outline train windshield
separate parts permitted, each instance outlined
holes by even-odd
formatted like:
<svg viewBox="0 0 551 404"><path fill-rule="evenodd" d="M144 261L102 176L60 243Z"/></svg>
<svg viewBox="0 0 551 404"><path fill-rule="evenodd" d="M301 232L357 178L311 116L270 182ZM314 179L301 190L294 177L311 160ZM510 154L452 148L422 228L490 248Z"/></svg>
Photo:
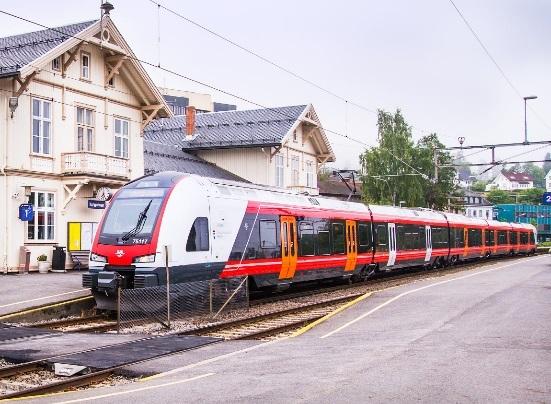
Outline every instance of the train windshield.
<svg viewBox="0 0 551 404"><path fill-rule="evenodd" d="M150 188L148 189L125 189L120 192L112 203L109 210L102 227L99 239L100 244L146 244L150 242L151 236L167 189L161 188Z"/></svg>

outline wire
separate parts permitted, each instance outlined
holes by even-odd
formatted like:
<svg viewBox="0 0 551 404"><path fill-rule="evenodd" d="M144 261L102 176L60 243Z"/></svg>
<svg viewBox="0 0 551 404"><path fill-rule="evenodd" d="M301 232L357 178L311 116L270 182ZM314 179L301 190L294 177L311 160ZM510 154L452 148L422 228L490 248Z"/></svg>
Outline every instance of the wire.
<svg viewBox="0 0 551 404"><path fill-rule="evenodd" d="M524 99L522 94L512 82L501 67L497 62L474 29L460 10L455 3L454 0L448 0L452 5L469 30L475 38L486 54L491 61L511 88L517 95L519 98ZM551 129L551 127L535 110L529 103L528 107L543 124L549 129Z"/></svg>
<svg viewBox="0 0 551 404"><path fill-rule="evenodd" d="M462 156L458 157L453 159L453 161L455 161L467 158L468 157L473 156L477 154L481 153L485 151L490 150L489 148L485 148L478 151Z"/></svg>
<svg viewBox="0 0 551 404"><path fill-rule="evenodd" d="M235 98L264 109L270 110L289 119L297 120L296 117L288 115L274 108L271 108L242 96L222 89L202 81L194 79L181 73L175 71L161 66L156 65L153 63L139 58L131 54L132 55L126 55L128 59L131 59L151 67L156 68L173 75L185 79L213 90ZM75 35L68 34L56 28L52 28L27 18L16 15L1 9L0 13L4 14L19 20L24 21L37 26L60 33L68 37L71 37L82 41L86 40ZM370 147L367 143L336 131L325 128L319 124L319 129L325 132L331 133L362 145ZM386 148L385 150L393 157L408 167L421 175L425 178L429 177L410 165ZM302 122L307 122L305 119L297 119ZM64 103L53 100L53 102ZM109 114L102 113L106 115L111 115Z"/></svg>

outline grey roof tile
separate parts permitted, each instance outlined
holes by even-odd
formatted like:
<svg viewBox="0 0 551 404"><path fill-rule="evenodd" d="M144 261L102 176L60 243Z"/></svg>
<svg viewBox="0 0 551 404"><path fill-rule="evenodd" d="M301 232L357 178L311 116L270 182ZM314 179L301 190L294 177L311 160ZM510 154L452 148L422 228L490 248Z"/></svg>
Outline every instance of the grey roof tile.
<svg viewBox="0 0 551 404"><path fill-rule="evenodd" d="M284 137L305 110L306 105L249 110L230 111L211 113L200 113L196 115L196 124L195 137L191 140L185 140L185 116L177 116L169 118L154 120L145 128L144 135L148 140L162 141L170 139L171 144L177 144L185 150L197 150L215 148L254 147L280 145Z"/></svg>
<svg viewBox="0 0 551 404"><path fill-rule="evenodd" d="M97 21L93 20L39 31L37 31L8 37L0 38L0 77L5 76L14 75L24 66L32 62L65 41L71 37L76 35Z"/></svg>

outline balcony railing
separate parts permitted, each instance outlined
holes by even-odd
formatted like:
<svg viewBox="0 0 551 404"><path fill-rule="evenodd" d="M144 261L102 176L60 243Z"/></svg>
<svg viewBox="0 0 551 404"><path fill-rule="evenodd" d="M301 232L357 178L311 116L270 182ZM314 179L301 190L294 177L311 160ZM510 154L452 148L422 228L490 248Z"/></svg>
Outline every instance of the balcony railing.
<svg viewBox="0 0 551 404"><path fill-rule="evenodd" d="M129 178L129 161L125 159L89 152L75 152L71 153L63 153L61 157L62 159L62 170L64 174L87 174L100 175L112 177L116 177Z"/></svg>

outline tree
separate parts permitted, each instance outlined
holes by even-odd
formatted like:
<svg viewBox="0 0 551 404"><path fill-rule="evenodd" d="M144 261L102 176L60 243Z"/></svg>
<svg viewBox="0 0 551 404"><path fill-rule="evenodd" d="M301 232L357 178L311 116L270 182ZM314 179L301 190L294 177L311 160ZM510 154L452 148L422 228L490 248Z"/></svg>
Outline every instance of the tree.
<svg viewBox="0 0 551 404"><path fill-rule="evenodd" d="M475 182L474 183L471 187L471 190L477 192L484 192L488 183L487 181L479 180Z"/></svg>
<svg viewBox="0 0 551 404"><path fill-rule="evenodd" d="M486 194L486 198L490 203L495 204L501 204L512 203L515 201L514 200L508 192L503 190L495 189L490 191Z"/></svg>
<svg viewBox="0 0 551 404"><path fill-rule="evenodd" d="M545 188L545 173L543 168L533 163L526 163L522 166L522 170L521 172L529 174L533 177L534 183L534 187L539 188Z"/></svg>
<svg viewBox="0 0 551 404"><path fill-rule="evenodd" d="M543 192L544 194L545 190L540 188L531 188L533 189L528 189L523 191L520 194L518 198L518 202L521 203L536 204L540 204L542 200Z"/></svg>
<svg viewBox="0 0 551 404"><path fill-rule="evenodd" d="M453 169L440 169L438 181L434 182L434 165L433 154L435 147L442 147L436 134L423 137L416 145L412 139L411 129L398 109L394 114L379 110L378 115L378 139L379 145L366 150L360 157L360 163L362 167L362 195L364 200L371 203L381 203L397 205L399 201L405 201L407 206L421 206L443 208L447 201L446 196L454 189L453 180L456 174ZM440 153L439 158L439 164L450 164L452 159L449 153Z"/></svg>

